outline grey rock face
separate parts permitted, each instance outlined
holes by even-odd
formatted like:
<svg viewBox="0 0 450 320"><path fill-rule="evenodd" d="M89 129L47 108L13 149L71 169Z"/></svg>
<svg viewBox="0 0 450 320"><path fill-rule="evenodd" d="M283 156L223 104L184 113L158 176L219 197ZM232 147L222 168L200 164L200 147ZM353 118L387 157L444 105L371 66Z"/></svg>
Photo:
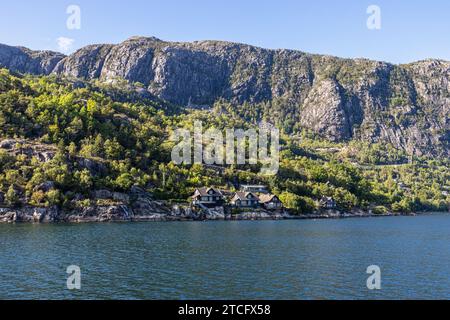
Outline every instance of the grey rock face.
<svg viewBox="0 0 450 320"><path fill-rule="evenodd" d="M151 68L154 54L154 50L158 41L150 38L132 38L119 45L112 47L109 53L104 60L104 66L101 73L100 78L106 80L112 80L116 78L122 78L132 82L139 82L148 85L153 76L153 72Z"/></svg>
<svg viewBox="0 0 450 320"><path fill-rule="evenodd" d="M7 139L0 142L0 149L3 149L15 156L19 155L26 155L29 157L34 157L38 159L43 162L48 162L53 159L55 155L57 150L54 146L50 145L42 144L35 142L23 139Z"/></svg>
<svg viewBox="0 0 450 320"><path fill-rule="evenodd" d="M113 46L111 45L92 45L83 48L77 51L72 55L61 60L53 71L54 73L61 74L75 78L90 79L99 78L101 74L105 60Z"/></svg>
<svg viewBox="0 0 450 320"><path fill-rule="evenodd" d="M27 49L0 45L0 65L15 71L39 74L53 74L85 79L99 79L105 81L120 79L142 83L151 94L167 101L184 106L210 106L222 98L238 107L244 103L263 104L263 114L274 123L282 124L291 123L295 132L303 128L309 129L324 137L334 141L357 139L373 142L388 142L399 148L421 155L450 156L450 62L435 60L422 61L406 65L398 65L362 59L344 59L328 56L314 55L292 50L268 50L242 44L216 41L202 41L190 43L167 42L154 38L135 37L116 45L94 45L83 48L68 57L50 52L34 52Z"/></svg>
<svg viewBox="0 0 450 320"><path fill-rule="evenodd" d="M213 103L221 94L228 70L226 65L218 58L201 51L194 51L181 47L165 47L161 52L156 55L152 65L152 72L154 76L151 82L149 82L149 89L151 93L163 99L183 105L190 103L201 105Z"/></svg>
<svg viewBox="0 0 450 320"><path fill-rule="evenodd" d="M27 207L19 209L0 208L0 223L12 223L21 222L44 223L56 222L60 220L58 220L59 211L56 207L48 208L42 208Z"/></svg>
<svg viewBox="0 0 450 320"><path fill-rule="evenodd" d="M341 88L339 86L335 81L328 79L317 83L312 89L305 102L301 111L300 122L303 126L312 128L315 131L331 140L335 140L337 141L350 138L351 134L349 120L349 116L346 109L345 103L342 98Z"/></svg>
<svg viewBox="0 0 450 320"><path fill-rule="evenodd" d="M26 48L20 47L13 47L1 44L0 45L0 66L16 72L33 74L38 75L48 75L54 70L57 63L65 57L64 55L56 52L48 51L32 51Z"/></svg>

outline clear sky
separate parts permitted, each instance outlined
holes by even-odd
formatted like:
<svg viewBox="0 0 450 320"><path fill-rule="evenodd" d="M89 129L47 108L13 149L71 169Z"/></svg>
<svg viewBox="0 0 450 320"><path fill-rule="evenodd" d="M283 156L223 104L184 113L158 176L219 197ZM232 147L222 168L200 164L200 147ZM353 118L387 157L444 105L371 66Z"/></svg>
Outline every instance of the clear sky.
<svg viewBox="0 0 450 320"><path fill-rule="evenodd" d="M225 40L246 43L268 48L285 48L344 57L362 57L398 63L404 63L429 58L438 58L450 60L450 1L446 0L275 0L130 0L123 1L112 0L2 0L0 4L0 43L25 46L34 49L60 50L65 46L68 53L87 44L100 43L118 43L134 35L153 36L170 41ZM68 5L78 5L81 10L81 30L69 30L65 24L70 15L66 13ZM370 15L366 12L369 5L377 5L381 10L381 30L370 30L366 25Z"/></svg>

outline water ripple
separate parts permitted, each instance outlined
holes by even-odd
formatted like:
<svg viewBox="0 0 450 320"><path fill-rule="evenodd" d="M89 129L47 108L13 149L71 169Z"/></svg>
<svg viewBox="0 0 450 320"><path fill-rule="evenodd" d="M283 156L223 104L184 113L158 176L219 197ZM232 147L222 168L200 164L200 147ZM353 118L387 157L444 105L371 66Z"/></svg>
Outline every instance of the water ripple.
<svg viewBox="0 0 450 320"><path fill-rule="evenodd" d="M367 299L432 299L450 299L450 276L447 271L450 260L450 215L433 215L433 216L311 221L174 223L93 224L75 225L0 225L0 298L5 299ZM369 291L366 286L366 267L375 264L382 268L382 291ZM82 291L70 291L65 289L68 265L80 265L82 272Z"/></svg>

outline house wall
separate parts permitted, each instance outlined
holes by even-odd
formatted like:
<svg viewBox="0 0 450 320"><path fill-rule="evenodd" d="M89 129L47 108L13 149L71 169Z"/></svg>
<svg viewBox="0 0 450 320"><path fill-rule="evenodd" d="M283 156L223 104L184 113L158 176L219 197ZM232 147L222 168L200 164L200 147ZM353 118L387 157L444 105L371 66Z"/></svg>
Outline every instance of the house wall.
<svg viewBox="0 0 450 320"><path fill-rule="evenodd" d="M251 207L256 206L258 205L258 201L254 200L244 200L238 201L238 200L231 203L237 207Z"/></svg>
<svg viewBox="0 0 450 320"><path fill-rule="evenodd" d="M269 202L271 203L267 203L264 205L266 209L280 209L282 208L282 204L279 202Z"/></svg>
<svg viewBox="0 0 450 320"><path fill-rule="evenodd" d="M203 196L205 197L201 197L201 201L206 202L219 202L221 200L220 197L210 196Z"/></svg>

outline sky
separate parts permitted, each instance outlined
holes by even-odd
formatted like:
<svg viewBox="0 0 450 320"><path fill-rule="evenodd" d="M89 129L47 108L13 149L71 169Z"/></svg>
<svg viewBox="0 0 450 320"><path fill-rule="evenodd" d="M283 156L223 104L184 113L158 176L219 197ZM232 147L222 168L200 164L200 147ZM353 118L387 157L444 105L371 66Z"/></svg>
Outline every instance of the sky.
<svg viewBox="0 0 450 320"><path fill-rule="evenodd" d="M69 53L88 44L103 43L119 43L132 36L151 36L170 41L223 40L244 43L272 49L284 48L351 58L366 58L396 63L406 63L429 58L450 59L450 1L444 0L262 0L130 0L123 1L105 0L9 0L2 0L0 4L0 43L23 46L36 50L54 50ZM74 16L73 5L80 9L80 15ZM379 11L368 10L373 5L377 6Z"/></svg>

